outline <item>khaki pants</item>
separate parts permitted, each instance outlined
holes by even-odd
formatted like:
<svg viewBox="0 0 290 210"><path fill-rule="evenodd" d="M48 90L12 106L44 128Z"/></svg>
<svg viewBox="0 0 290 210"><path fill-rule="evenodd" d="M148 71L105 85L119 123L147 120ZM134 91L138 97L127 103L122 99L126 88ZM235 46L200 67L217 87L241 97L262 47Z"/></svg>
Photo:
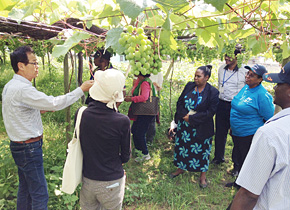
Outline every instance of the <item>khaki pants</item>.
<svg viewBox="0 0 290 210"><path fill-rule="evenodd" d="M93 180L83 177L83 182L80 194L80 205L82 210L122 210L122 204L124 196L125 188L125 182L126 176L124 175L123 177L117 180L109 181L99 181Z"/></svg>

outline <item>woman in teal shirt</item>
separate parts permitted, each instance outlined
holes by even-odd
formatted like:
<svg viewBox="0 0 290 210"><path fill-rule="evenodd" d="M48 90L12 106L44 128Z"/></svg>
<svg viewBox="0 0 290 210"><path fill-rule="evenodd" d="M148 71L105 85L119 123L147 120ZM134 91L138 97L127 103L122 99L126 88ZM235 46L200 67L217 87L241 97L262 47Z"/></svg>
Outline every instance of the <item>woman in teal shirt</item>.
<svg viewBox="0 0 290 210"><path fill-rule="evenodd" d="M263 125L265 121L272 117L274 113L274 106L272 97L265 88L261 85L262 79L262 75L268 72L264 66L256 64L252 67L246 65L245 68L250 69L246 75L246 84L240 91L233 99L231 103L231 110L230 121L232 136L234 142L234 146L233 151L237 151L238 157L238 166L237 170L240 170L250 148L253 136L258 128Z"/></svg>

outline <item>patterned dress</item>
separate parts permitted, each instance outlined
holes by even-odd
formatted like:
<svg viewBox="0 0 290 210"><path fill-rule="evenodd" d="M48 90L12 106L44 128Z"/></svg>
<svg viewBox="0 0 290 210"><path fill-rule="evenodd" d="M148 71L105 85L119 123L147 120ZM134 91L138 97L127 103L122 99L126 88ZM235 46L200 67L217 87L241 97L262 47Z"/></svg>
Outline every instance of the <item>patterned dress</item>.
<svg viewBox="0 0 290 210"><path fill-rule="evenodd" d="M205 139L199 139L196 137L197 133L197 130L187 122L183 120L178 120L177 127L177 131L175 143L174 161L174 165L181 169L194 172L206 172L208 169L210 152L211 152L212 141L212 137ZM185 108L189 111L195 109L198 104L202 101L203 92L199 93L194 90L188 93L188 94L184 96L184 100Z"/></svg>

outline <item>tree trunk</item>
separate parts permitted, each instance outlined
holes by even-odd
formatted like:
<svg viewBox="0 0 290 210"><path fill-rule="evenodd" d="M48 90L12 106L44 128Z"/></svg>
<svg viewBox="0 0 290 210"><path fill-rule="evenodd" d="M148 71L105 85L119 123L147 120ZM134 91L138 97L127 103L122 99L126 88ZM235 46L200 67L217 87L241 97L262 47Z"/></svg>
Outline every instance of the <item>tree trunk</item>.
<svg viewBox="0 0 290 210"><path fill-rule="evenodd" d="M68 54L66 54L64 58L63 65L64 63L64 90L65 94L69 92L69 73L68 58ZM71 138L70 134L71 128L71 124L70 120L71 116L71 108L70 106L65 109L66 115L66 124L67 122L66 129L66 138L68 144Z"/></svg>
<svg viewBox="0 0 290 210"><path fill-rule="evenodd" d="M165 75L164 76L164 80L168 80L167 79L171 71L174 64L174 59L172 59L172 60Z"/></svg>
<svg viewBox="0 0 290 210"><path fill-rule="evenodd" d="M83 53L81 52L79 52L77 56L78 56L78 86L81 86L83 82L82 80L83 74ZM82 96L82 102L83 104L85 100L85 96Z"/></svg>

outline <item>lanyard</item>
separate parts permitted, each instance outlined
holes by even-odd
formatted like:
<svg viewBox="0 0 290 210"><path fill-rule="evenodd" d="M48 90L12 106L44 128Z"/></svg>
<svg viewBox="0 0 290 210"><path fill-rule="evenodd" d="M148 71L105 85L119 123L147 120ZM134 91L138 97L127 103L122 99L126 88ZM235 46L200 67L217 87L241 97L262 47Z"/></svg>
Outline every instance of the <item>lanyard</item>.
<svg viewBox="0 0 290 210"><path fill-rule="evenodd" d="M226 70L224 72L223 80L222 87L224 87L224 85L236 72L235 70L226 80L225 82L224 78L225 80L225 76Z"/></svg>

